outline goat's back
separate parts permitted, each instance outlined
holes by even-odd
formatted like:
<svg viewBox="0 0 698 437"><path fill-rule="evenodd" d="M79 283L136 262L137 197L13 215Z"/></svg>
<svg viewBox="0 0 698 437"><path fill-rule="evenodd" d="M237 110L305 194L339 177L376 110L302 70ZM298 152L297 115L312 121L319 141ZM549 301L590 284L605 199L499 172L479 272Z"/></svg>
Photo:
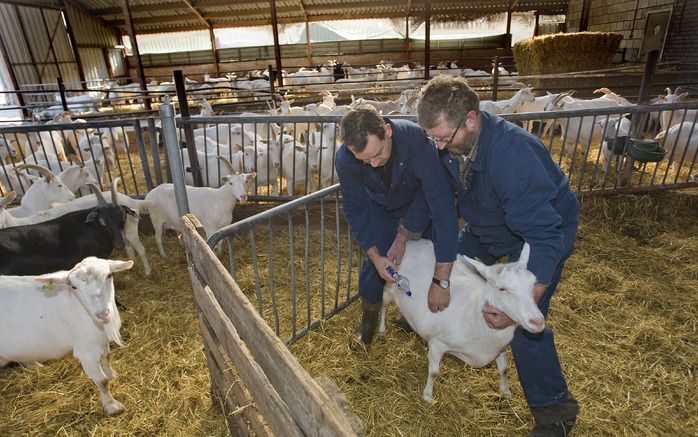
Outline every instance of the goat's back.
<svg viewBox="0 0 698 437"><path fill-rule="evenodd" d="M114 241L121 238L126 217L125 211L118 205L106 205L100 207L75 211L48 221L36 224L13 227L0 230L0 275L37 275L71 268L87 256L95 256L107 259L115 247ZM87 218L94 211L97 216L95 220L86 223ZM121 244L123 248L123 238Z"/></svg>

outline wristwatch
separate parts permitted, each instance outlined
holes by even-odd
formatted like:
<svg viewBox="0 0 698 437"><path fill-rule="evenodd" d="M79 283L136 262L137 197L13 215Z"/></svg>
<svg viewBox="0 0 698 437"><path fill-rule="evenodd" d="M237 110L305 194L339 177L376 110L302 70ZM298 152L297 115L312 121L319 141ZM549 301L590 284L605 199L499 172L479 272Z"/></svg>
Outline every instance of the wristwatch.
<svg viewBox="0 0 698 437"><path fill-rule="evenodd" d="M435 277L433 277L432 281L433 283L438 285L442 288L447 289L445 288L450 288L450 280L446 279L438 279Z"/></svg>

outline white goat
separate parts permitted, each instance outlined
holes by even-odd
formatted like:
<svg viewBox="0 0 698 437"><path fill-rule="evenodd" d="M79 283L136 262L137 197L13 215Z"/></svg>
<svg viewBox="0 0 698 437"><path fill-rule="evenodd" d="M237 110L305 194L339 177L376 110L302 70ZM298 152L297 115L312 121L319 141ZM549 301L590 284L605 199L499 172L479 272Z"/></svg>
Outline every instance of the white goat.
<svg viewBox="0 0 698 437"><path fill-rule="evenodd" d="M255 158L254 153L254 148L246 145L244 157L242 152L237 151L229 155L224 156L213 153L207 154L197 150L197 155L198 163L201 168L202 180L206 187L219 188L222 184L222 177L228 175L253 170ZM195 186L189 158L189 153L187 147L182 149L182 163L185 170L185 184L191 186Z"/></svg>
<svg viewBox="0 0 698 437"><path fill-rule="evenodd" d="M594 122L600 118L592 116L581 117L561 118L555 120L562 128L563 149L569 155L573 154L576 143L582 145L584 152L588 148L591 143L601 143L601 131ZM614 98L615 94L606 94L601 97L589 100L575 100L570 102L567 98L570 94L568 93L561 93L551 100L546 107L546 111L571 110L597 109L618 107L625 106L622 100Z"/></svg>
<svg viewBox="0 0 698 437"><path fill-rule="evenodd" d="M596 120L597 128L601 133L603 139L600 146L602 172L605 175L610 167L611 162L614 155L614 151L608 147L608 140L622 141L624 137L628 137L630 133L631 121L625 117L613 116L603 117Z"/></svg>
<svg viewBox="0 0 698 437"><path fill-rule="evenodd" d="M124 406L113 397L109 389L109 382L118 376L109 363L110 341L123 346L120 336L121 321L115 301L112 273L130 269L134 261L106 260L89 256L69 271L63 271L37 276L4 276L0 284L0 305L4 313L0 321L0 332L13 334L0 336L0 368L11 362L18 362L30 366L37 366L39 362L60 358L71 352L80 361L82 368L99 390L104 413L115 416L124 410Z"/></svg>
<svg viewBox="0 0 698 437"><path fill-rule="evenodd" d="M11 158L13 160L18 160L18 154L16 150L12 145L7 143L7 142L4 138L0 138L0 165L3 165L7 162L7 158Z"/></svg>
<svg viewBox="0 0 698 437"><path fill-rule="evenodd" d="M690 167L692 164L695 169L695 163L698 158L698 124L691 122L683 122L683 123L675 125L665 131L661 132L654 138L659 141L667 151L669 166L673 167L674 163L678 161L680 169L681 164L685 163ZM674 168L675 173L678 174L679 168Z"/></svg>
<svg viewBox="0 0 698 437"><path fill-rule="evenodd" d="M0 167L0 183L3 188L3 192L7 193L10 189L21 195L24 194L38 177L21 172L15 171L16 167L14 164L8 164Z"/></svg>
<svg viewBox="0 0 698 437"><path fill-rule="evenodd" d="M390 100L386 101L381 101L373 100L362 98L354 99L354 96L352 94L352 102L349 106L349 108L353 108L361 104L368 104L372 106L381 114L387 115L395 111L399 112L403 105L399 100L393 101Z"/></svg>
<svg viewBox="0 0 698 437"><path fill-rule="evenodd" d="M686 110L682 109L673 111L669 110L662 111L660 119L661 130L665 131L671 127L684 122L694 122L698 121L698 110ZM678 94L679 87L673 93L668 86L665 90L667 94L664 96L659 96L655 103L662 104L669 104L678 103L689 95L687 92Z"/></svg>
<svg viewBox="0 0 698 437"><path fill-rule="evenodd" d="M10 212L14 217L25 217L39 211L51 208L53 203L64 203L75 199L75 194L67 188L59 177L49 170L45 168L31 164L23 164L15 168L15 172L27 168L32 168L42 173L44 177L36 180L26 191L23 196L19 207L11 209Z"/></svg>
<svg viewBox="0 0 698 437"><path fill-rule="evenodd" d="M309 134L309 140L311 156L309 160L310 166L313 171L319 173L319 187L324 187L329 186L331 182L338 182L338 178L335 167L335 156L339 146L338 137L338 128L336 124L328 123L323 123L322 131Z"/></svg>
<svg viewBox="0 0 698 437"><path fill-rule="evenodd" d="M459 262L454 263L451 275L451 302L443 312L430 313L427 302L435 261L432 242L428 240L409 241L399 270L409 278L411 297L401 291L392 283L385 285L379 332L385 332L385 310L387 305L394 300L403 316L414 330L428 343L428 354L429 368L427 381L423 393L423 399L429 402L433 401L433 383L439 372L440 362L444 353L450 353L471 366L483 367L495 359L500 377L500 392L506 396L511 396L505 374L506 366L505 348L513 338L515 326L499 329L492 329L487 326L481 311L486 302L497 307L525 329L532 332L541 332L544 328L544 318L533 299L533 288L536 280L535 275L526 269L530 251L530 246L526 243L517 262L487 266L476 260L459 255Z"/></svg>
<svg viewBox="0 0 698 437"><path fill-rule="evenodd" d="M224 183L218 188L186 186L186 189L190 211L198 218L204 228L207 238L219 229L231 223L233 219L233 211L238 201L246 201L248 181L255 176L254 172L224 176ZM179 233L183 231L176 203L174 188L173 184L161 184L149 192L145 197L142 207L149 211L155 234L156 243L162 257L166 256L162 241L162 236L165 229L173 229Z"/></svg>
<svg viewBox="0 0 698 437"><path fill-rule="evenodd" d="M522 102L531 102L535 101L535 95L533 92L531 87L521 87L511 98L496 101L486 100L481 100L479 106L479 110L494 114L498 114L513 113L515 108Z"/></svg>
<svg viewBox="0 0 698 437"><path fill-rule="evenodd" d="M309 180L308 175L310 163L308 161L308 149L305 145L290 143L283 146L281 165L281 171L282 175L286 181L287 194L291 197L294 193L294 189L296 185L304 184Z"/></svg>

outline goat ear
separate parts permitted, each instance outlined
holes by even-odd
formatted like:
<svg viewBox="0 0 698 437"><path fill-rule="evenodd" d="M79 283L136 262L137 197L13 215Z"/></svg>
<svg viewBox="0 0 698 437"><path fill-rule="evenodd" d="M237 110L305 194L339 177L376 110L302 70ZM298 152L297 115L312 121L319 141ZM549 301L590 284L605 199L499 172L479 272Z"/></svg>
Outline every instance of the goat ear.
<svg viewBox="0 0 698 437"><path fill-rule="evenodd" d="M90 223L95 221L98 217L98 212L95 210L91 211L86 218L85 223Z"/></svg>
<svg viewBox="0 0 698 437"><path fill-rule="evenodd" d="M488 266L476 259L470 258L464 255L459 254L458 257L461 262L465 265L474 268L485 280L489 279L490 275L490 270Z"/></svg>
<svg viewBox="0 0 698 437"><path fill-rule="evenodd" d="M526 242L525 241L518 261L518 264L524 268L527 268L527 266L530 254L530 245Z"/></svg>
<svg viewBox="0 0 698 437"><path fill-rule="evenodd" d="M134 264L133 260L124 261L116 260L108 260L109 267L111 272L116 272L130 269L133 265Z"/></svg>
<svg viewBox="0 0 698 437"><path fill-rule="evenodd" d="M54 287L56 282L58 282L64 285L68 282L66 281L67 277L67 272L62 271L60 272L56 272L48 274L41 275L40 277L35 277L34 281L39 283L44 284L44 289L49 290Z"/></svg>

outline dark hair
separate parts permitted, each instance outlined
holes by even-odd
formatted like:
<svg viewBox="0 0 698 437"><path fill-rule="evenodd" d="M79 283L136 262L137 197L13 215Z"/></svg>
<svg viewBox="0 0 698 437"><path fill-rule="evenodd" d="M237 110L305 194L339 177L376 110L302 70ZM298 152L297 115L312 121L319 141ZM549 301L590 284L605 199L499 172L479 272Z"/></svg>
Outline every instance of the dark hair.
<svg viewBox="0 0 698 437"><path fill-rule="evenodd" d="M440 118L444 117L450 127L454 127L463 122L463 117L470 111L474 111L479 115L479 97L468 85L466 80L461 77L455 78L448 75L438 75L429 81L422 90L418 107L418 122L423 128L428 129L437 125Z"/></svg>
<svg viewBox="0 0 698 437"><path fill-rule="evenodd" d="M381 140L385 140L385 122L382 117L372 105L366 104L360 104L350 110L341 120L341 130L345 145L355 152L361 152L366 147L368 134L372 134L376 136Z"/></svg>

